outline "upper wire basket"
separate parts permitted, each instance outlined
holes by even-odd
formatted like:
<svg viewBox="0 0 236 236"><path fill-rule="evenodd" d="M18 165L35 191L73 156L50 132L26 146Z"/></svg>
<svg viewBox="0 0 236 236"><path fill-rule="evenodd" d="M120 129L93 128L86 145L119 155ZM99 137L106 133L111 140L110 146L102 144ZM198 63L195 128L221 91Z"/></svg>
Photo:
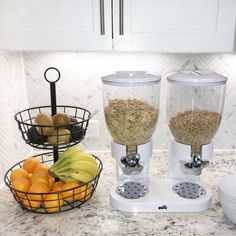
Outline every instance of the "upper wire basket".
<svg viewBox="0 0 236 236"><path fill-rule="evenodd" d="M26 109L17 113L14 117L18 124L19 129L25 142L31 146L36 148L43 149L53 149L55 146L59 149L66 148L78 144L85 136L91 114L88 110L80 107L60 105L56 105L57 113L65 113L70 119L69 124L65 125L38 125L35 120L39 114L50 114L51 110L51 106L45 106L37 107Z"/></svg>

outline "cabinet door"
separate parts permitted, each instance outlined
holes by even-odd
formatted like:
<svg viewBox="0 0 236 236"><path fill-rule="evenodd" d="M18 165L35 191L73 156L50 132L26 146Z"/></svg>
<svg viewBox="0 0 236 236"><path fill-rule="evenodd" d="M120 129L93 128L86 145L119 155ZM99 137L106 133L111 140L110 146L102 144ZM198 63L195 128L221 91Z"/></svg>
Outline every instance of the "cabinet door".
<svg viewBox="0 0 236 236"><path fill-rule="evenodd" d="M236 0L114 0L114 50L121 50L149 51L166 52L231 52L234 50L235 30L236 8Z"/></svg>
<svg viewBox="0 0 236 236"><path fill-rule="evenodd" d="M9 50L110 50L112 46L111 19L111 0L0 0L0 49Z"/></svg>

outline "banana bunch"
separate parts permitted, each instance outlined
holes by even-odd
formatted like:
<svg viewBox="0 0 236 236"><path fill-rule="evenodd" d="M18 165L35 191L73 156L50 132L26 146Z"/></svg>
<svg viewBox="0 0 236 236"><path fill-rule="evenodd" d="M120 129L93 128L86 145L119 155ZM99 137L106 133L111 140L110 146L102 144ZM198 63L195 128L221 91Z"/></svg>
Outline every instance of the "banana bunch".
<svg viewBox="0 0 236 236"><path fill-rule="evenodd" d="M95 159L91 154L84 152L82 148L77 146L73 146L65 150L61 156L60 156L59 160L50 167L49 172L55 177L56 177L65 182L84 182L82 183L88 182L97 176L99 172L99 168L97 163Z"/></svg>

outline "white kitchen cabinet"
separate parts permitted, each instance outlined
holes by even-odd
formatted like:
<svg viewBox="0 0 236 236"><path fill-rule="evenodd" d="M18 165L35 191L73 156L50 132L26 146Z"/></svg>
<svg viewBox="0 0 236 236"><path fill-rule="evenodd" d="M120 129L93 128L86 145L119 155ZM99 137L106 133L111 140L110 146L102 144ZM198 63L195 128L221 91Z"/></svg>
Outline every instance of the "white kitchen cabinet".
<svg viewBox="0 0 236 236"><path fill-rule="evenodd" d="M0 0L0 49L7 50L87 50L112 50L111 13L111 0Z"/></svg>
<svg viewBox="0 0 236 236"><path fill-rule="evenodd" d="M168 52L230 52L234 51L235 39L236 0L114 0L113 14L114 46L115 50L145 51Z"/></svg>
<svg viewBox="0 0 236 236"><path fill-rule="evenodd" d="M0 50L30 50L34 51L51 50L100 51L108 50L123 51L147 51L172 53L177 52L234 52L235 38L236 0L0 0Z"/></svg>

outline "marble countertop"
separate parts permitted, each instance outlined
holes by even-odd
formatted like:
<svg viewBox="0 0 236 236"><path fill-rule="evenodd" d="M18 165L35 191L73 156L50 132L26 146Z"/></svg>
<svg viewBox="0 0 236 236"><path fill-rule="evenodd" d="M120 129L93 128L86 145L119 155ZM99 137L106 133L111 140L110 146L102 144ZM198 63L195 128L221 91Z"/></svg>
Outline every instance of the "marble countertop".
<svg viewBox="0 0 236 236"><path fill-rule="evenodd" d="M104 167L97 189L92 198L79 209L74 209L70 211L66 212L48 215L35 214L21 209L13 198L9 190L5 187L0 190L0 235L77 235L81 236L86 235L100 236L107 235L168 235L186 235L190 236L199 235L220 235L224 236L231 235L236 235L236 225L232 224L224 215L218 199L217 184L221 176L229 174L236 174L236 152L217 152L214 157L208 168L203 171L202 178L205 182L211 186L213 193L213 199L211 208L206 211L198 213L126 213L115 210L109 204L109 191L114 181L115 175L115 160L111 158L110 153L95 153L103 161ZM155 154L150 163L150 176L160 178L164 178L166 174L166 152L162 152Z"/></svg>

